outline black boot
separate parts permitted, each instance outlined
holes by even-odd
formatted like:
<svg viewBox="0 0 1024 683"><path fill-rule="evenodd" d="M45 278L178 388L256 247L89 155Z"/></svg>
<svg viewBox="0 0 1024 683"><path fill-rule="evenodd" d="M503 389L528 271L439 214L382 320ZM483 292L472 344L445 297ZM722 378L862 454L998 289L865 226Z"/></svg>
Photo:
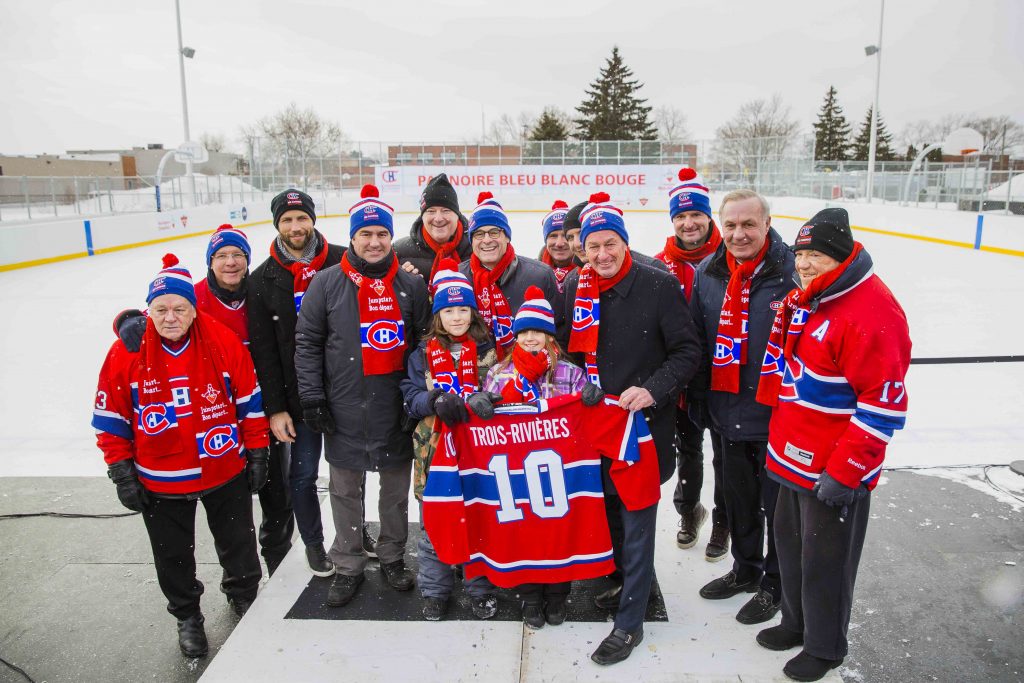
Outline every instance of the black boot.
<svg viewBox="0 0 1024 683"><path fill-rule="evenodd" d="M178 620L178 632L179 646L183 654L188 657L195 658L207 656L208 650L208 642L204 627L204 617L200 611L185 620Z"/></svg>
<svg viewBox="0 0 1024 683"><path fill-rule="evenodd" d="M811 682L820 680L831 670L837 668L843 663L844 659L833 660L818 658L803 651L784 665L783 674L794 680L804 682Z"/></svg>

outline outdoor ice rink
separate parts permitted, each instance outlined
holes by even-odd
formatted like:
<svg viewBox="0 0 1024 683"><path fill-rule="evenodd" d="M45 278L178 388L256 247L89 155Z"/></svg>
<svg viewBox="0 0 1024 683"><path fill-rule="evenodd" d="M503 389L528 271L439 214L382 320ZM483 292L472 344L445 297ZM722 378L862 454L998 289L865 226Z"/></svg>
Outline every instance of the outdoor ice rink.
<svg viewBox="0 0 1024 683"><path fill-rule="evenodd" d="M174 680L251 681L383 680L586 681L776 680L791 653L772 653L753 642L758 627L742 626L732 617L748 596L712 603L696 596L700 585L728 571L728 561L710 565L702 557L710 526L705 526L698 545L684 552L674 545L678 518L671 504L672 481L665 485L659 515L656 568L669 621L648 624L644 642L625 663L602 669L588 658L611 624L572 623L531 633L520 622L299 620L283 618L310 580L300 549L293 551L238 626L216 588L218 571L207 530L197 523L211 655L200 664L182 661L155 577L141 520L0 520L6 553L0 557L0 655L28 670L36 680ZM874 500L851 631L851 657L829 681L1024 679L1024 650L1021 646L1024 580L1024 480L1004 467L981 468L1024 458L1024 362L914 364L907 378L909 420L887 449L889 468L976 465L972 468L927 469L885 474ZM204 276L205 236L0 273L0 301L4 322L0 338L0 514L38 511L121 512L89 423L97 373L112 340L111 319L121 309L141 306L164 253L175 252L197 280ZM863 232L853 232L908 314L915 359L1019 355L1024 353L1024 258ZM670 229L662 211L626 213L632 248L648 254L659 251ZM540 212L510 212L517 253L535 258L541 245ZM247 228L256 264L264 259L275 230L268 224ZM347 218L326 218L316 224L330 242L347 243ZM790 244L800 221L776 217L772 224ZM711 505L710 449L707 445L705 503ZM414 215L396 215L399 237ZM376 519L376 500L367 500L368 519ZM0 668L0 681L22 680ZM331 539L329 510L324 516L326 538ZM857 207L850 204L851 223L858 224Z"/></svg>

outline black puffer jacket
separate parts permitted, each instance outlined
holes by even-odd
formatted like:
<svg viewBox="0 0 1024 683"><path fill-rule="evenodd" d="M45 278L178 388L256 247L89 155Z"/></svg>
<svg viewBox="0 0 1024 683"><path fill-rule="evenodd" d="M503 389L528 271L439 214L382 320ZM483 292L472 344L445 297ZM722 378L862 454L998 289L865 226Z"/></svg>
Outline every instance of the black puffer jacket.
<svg viewBox="0 0 1024 683"><path fill-rule="evenodd" d="M423 221L421 216L415 220L410 230L409 236L394 241L394 250L398 257L401 265L410 262L417 268L422 278L426 281L429 277L436 253L427 243L423 236ZM469 258L472 252L470 242L466 228L470 223L460 212L457 216L464 227L464 235L457 249L458 256L453 260L460 262Z"/></svg>
<svg viewBox="0 0 1024 683"><path fill-rule="evenodd" d="M297 315L295 309L293 275L279 264L272 256L254 269L248 278L246 303L250 340L249 349L252 356L261 388L266 416L284 411L288 412L294 421L302 419L294 362ZM328 244L325 268L339 264L346 250L344 246Z"/></svg>
<svg viewBox="0 0 1024 683"><path fill-rule="evenodd" d="M304 297L296 331L295 363L300 397L303 401L326 399L336 426L335 434L325 436L325 457L331 465L348 469L376 471L398 466L413 459L411 435L401 429L404 413L400 383L407 375L405 368L388 374L365 376L363 371L358 296L358 289L337 265L317 273ZM406 331L405 363L426 334L431 318L426 286L421 278L399 270L394 279L395 293Z"/></svg>
<svg viewBox="0 0 1024 683"><path fill-rule="evenodd" d="M703 346L701 371L688 391L688 396L704 394L714 428L731 441L767 441L771 408L755 401L763 358L775 316L777 305L794 286L794 255L777 232L770 228L768 238L770 242L764 263L751 282L748 310L748 339L747 364L740 366L740 388L737 394L709 390L711 362L714 354L720 316L726 289L730 277L724 243L698 267L693 286L690 307Z"/></svg>

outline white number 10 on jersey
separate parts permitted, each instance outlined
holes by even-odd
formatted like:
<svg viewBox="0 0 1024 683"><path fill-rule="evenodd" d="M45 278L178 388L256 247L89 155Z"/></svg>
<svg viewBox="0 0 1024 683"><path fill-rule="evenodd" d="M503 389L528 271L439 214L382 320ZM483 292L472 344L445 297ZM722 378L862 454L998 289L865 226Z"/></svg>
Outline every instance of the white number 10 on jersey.
<svg viewBox="0 0 1024 683"><path fill-rule="evenodd" d="M541 518L558 518L567 514L569 505L561 457L553 449L543 449L530 452L524 460L522 473L526 479L530 507L535 515ZM522 520L524 516L523 510L517 507L513 490L507 455L494 455L488 463L488 469L495 477L499 500L498 521L503 523ZM549 499L545 499L542 482L543 474L547 475L550 485L551 495Z"/></svg>

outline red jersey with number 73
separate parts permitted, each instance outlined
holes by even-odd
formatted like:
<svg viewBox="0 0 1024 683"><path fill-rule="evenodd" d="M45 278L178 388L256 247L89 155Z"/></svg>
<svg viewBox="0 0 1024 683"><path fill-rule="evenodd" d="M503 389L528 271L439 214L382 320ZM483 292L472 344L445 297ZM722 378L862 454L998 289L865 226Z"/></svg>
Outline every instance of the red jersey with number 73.
<svg viewBox="0 0 1024 683"><path fill-rule="evenodd" d="M429 471L423 498L423 523L441 562L464 565L465 577L485 576L497 586L511 587L526 583L552 583L593 578L609 574L615 569L603 497L601 457L610 459L609 475L626 508L636 511L657 503L660 495L658 457L644 415L622 410L613 396L592 407L585 407L576 394L531 403L496 407L495 417L487 421L474 417L453 429L444 428Z"/></svg>

